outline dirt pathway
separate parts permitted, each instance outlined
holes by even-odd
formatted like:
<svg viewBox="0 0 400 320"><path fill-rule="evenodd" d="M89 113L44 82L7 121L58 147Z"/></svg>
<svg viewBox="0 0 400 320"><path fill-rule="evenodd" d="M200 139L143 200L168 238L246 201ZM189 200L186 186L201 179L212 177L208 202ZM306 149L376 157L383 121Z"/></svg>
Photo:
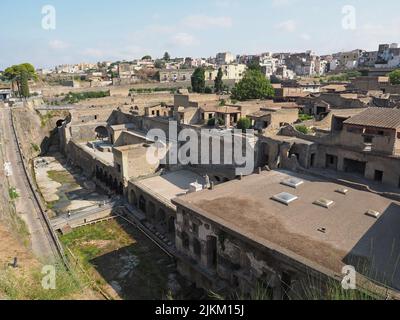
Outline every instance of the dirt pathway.
<svg viewBox="0 0 400 320"><path fill-rule="evenodd" d="M10 186L14 187L18 190L19 197L16 201L16 208L17 212L26 223L31 237L31 244L32 250L36 257L45 262L52 261L56 256L56 252L49 233L43 220L39 209L35 201L31 190L23 169L18 153L17 143L11 127L11 110L8 108L0 108L0 141L4 157L4 162L10 162L12 170L12 175L8 177Z"/></svg>

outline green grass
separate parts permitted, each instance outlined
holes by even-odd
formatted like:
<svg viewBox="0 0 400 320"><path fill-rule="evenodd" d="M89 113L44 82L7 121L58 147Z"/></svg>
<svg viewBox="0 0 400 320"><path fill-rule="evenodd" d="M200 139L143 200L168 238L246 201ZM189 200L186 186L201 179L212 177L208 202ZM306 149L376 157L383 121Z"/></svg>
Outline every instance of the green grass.
<svg viewBox="0 0 400 320"><path fill-rule="evenodd" d="M46 203L47 209L52 210L53 210L55 206L58 201L51 201L53 202L48 202Z"/></svg>
<svg viewBox="0 0 400 320"><path fill-rule="evenodd" d="M32 143L31 144L32 149L36 152L40 152L41 151L39 146L37 145L38 144Z"/></svg>
<svg viewBox="0 0 400 320"><path fill-rule="evenodd" d="M11 200L12 201L13 201L19 198L20 196L15 187L10 187L9 190L9 196Z"/></svg>
<svg viewBox="0 0 400 320"><path fill-rule="evenodd" d="M74 179L68 172L64 171L56 171L52 170L47 172L48 176L51 180L52 180L61 184L71 183L75 180Z"/></svg>
<svg viewBox="0 0 400 320"><path fill-rule="evenodd" d="M16 273L13 269L5 269L0 270L0 290L7 299L12 300L58 300L67 299L73 295L81 292L82 287L70 273L66 271L62 264L59 263L55 264L56 272L56 290L47 290L42 287L42 280L44 276L41 272L41 267L33 270L28 274L24 276L18 275Z"/></svg>
<svg viewBox="0 0 400 320"><path fill-rule="evenodd" d="M52 111L50 111L45 114L38 113L39 117L40 117L41 127L42 128L44 128L53 117L55 117L55 113Z"/></svg>
<svg viewBox="0 0 400 320"><path fill-rule="evenodd" d="M96 91L92 92L88 92L74 93L71 92L66 95L62 100L63 103L67 103L72 104L77 103L81 101L89 99L100 98L109 97L110 95L110 91Z"/></svg>
<svg viewBox="0 0 400 320"><path fill-rule="evenodd" d="M113 223L100 223L92 226L88 226L76 229L72 232L68 234L61 236L61 240L65 245L70 246L79 246L79 243L91 241L96 240L118 240L124 242L128 242L129 238L126 236L121 235L118 226Z"/></svg>
<svg viewBox="0 0 400 320"><path fill-rule="evenodd" d="M130 256L138 258L138 265L134 266L129 277L121 279L122 283L129 283L129 289L124 289L123 298L141 297L150 299L164 297L167 293L168 272L165 266L156 262L162 259L167 259L159 249L154 247L152 243L148 243L148 239L143 239L141 234L136 235L136 229L132 229L133 234L129 231L131 227L122 220L112 220L76 229L69 233L60 237L62 244L70 250L76 259L86 272L100 287L107 288L107 280L103 278L101 270L110 269L109 272L116 274L122 271L121 266L114 254L118 254L121 258ZM138 293L135 288L142 288ZM109 258L106 257L111 254Z"/></svg>

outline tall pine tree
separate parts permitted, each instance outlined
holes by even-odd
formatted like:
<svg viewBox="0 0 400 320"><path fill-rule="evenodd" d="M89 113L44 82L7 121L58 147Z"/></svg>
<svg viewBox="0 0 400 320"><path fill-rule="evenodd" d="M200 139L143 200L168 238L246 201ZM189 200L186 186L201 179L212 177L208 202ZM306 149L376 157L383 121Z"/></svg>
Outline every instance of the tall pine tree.
<svg viewBox="0 0 400 320"><path fill-rule="evenodd" d="M205 70L202 68L197 68L194 72L191 78L192 90L197 93L204 93L205 91Z"/></svg>
<svg viewBox="0 0 400 320"><path fill-rule="evenodd" d="M219 68L217 76L215 79L214 84L215 88L215 92L217 93L221 93L223 90L223 85L224 87L223 80L223 73L222 68Z"/></svg>

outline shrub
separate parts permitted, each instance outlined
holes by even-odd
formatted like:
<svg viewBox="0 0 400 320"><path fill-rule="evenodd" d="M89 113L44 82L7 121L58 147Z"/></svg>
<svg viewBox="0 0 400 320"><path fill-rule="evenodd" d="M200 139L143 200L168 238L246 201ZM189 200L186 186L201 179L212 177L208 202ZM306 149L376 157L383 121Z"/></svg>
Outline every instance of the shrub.
<svg viewBox="0 0 400 320"><path fill-rule="evenodd" d="M212 88L210 87L206 87L204 91L204 93L208 94L212 94L213 92Z"/></svg>
<svg viewBox="0 0 400 320"><path fill-rule="evenodd" d="M299 125L295 127L296 130L304 134L308 134L309 132L308 126L307 128L305 125Z"/></svg>
<svg viewBox="0 0 400 320"><path fill-rule="evenodd" d="M389 74L390 83L393 85L399 85L400 83L400 69L397 69L390 73Z"/></svg>
<svg viewBox="0 0 400 320"><path fill-rule="evenodd" d="M17 199L19 198L19 194L16 189L15 187L10 187L9 190L9 196L12 201Z"/></svg>
<svg viewBox="0 0 400 320"><path fill-rule="evenodd" d="M299 115L299 119L302 121L306 121L314 119L314 117L309 115L300 113Z"/></svg>
<svg viewBox="0 0 400 320"><path fill-rule="evenodd" d="M237 124L237 128L242 130L244 131L250 129L251 125L251 120L249 118L245 117L241 118L240 118Z"/></svg>

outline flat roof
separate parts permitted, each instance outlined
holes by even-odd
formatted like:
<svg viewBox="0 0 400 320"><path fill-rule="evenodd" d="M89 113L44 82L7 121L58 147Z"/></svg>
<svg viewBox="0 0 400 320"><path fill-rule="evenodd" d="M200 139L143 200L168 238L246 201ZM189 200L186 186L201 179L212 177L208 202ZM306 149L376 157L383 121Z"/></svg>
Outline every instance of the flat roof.
<svg viewBox="0 0 400 320"><path fill-rule="evenodd" d="M285 171L271 171L246 177L217 186L212 190L206 190L177 198L173 202L184 207L250 241L255 242L303 262L312 267L317 267L341 274L341 270L344 265L354 265L358 271L366 277L400 290L400 273L397 268L400 257L400 203L378 195L349 188L346 196L336 191L344 187L337 183L317 177ZM298 198L287 205L271 198L284 193L288 193ZM294 178L304 181L296 189L281 183ZM376 219L366 215L367 210L373 210L381 213L380 217ZM325 203L330 209L322 207ZM330 200L334 203L329 205ZM320 201L319 205L314 203Z"/></svg>
<svg viewBox="0 0 400 320"><path fill-rule="evenodd" d="M105 152L95 149L91 148L87 143L79 143L82 149L92 156L94 158L104 163L104 164L113 166L114 164L114 156L112 152ZM109 145L109 147L112 147L112 145Z"/></svg>
<svg viewBox="0 0 400 320"><path fill-rule="evenodd" d="M133 184L144 191L148 191L154 197L158 198L162 201L171 206L175 207L171 201L173 199L179 196L184 195L189 191L190 184L197 182L204 185L205 183L205 178L191 171L185 170L181 170L174 172L170 172L163 175L135 181L132 181Z"/></svg>

